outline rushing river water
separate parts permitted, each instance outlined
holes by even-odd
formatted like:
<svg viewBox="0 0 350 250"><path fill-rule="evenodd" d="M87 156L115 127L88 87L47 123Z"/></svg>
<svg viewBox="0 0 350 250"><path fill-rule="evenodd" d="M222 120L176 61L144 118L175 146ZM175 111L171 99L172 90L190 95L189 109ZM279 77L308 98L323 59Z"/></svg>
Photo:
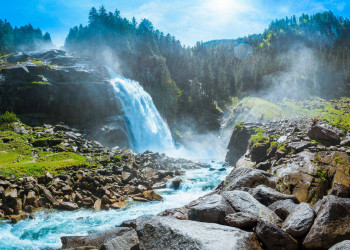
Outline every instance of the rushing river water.
<svg viewBox="0 0 350 250"><path fill-rule="evenodd" d="M36 212L34 219L28 219L21 221L16 224L11 224L6 221L0 222L0 249L55 249L61 247L60 237L68 235L86 235L90 233L106 230L114 227L124 221L129 219L133 219L144 214L158 214L166 209L180 207L208 193L216 187L225 177L232 168L224 168L221 162L210 162L210 168L206 168L195 170L188 170L183 178L184 181L179 190L174 190L170 188L166 188L157 190L163 197L163 201L159 202L133 203L123 209L117 210L111 209L107 211L94 212L93 210L83 209L75 211L63 211L51 210L53 211L44 210Z"/></svg>

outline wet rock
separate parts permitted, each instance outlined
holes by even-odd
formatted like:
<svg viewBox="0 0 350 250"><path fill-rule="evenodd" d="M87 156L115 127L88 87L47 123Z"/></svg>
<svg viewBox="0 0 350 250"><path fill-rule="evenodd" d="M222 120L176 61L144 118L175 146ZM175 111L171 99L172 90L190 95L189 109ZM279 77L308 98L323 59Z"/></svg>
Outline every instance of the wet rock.
<svg viewBox="0 0 350 250"><path fill-rule="evenodd" d="M293 200L289 200L283 200L277 201L272 204L268 206L268 208L275 212L282 220L285 220L289 215L295 208L297 205Z"/></svg>
<svg viewBox="0 0 350 250"><path fill-rule="evenodd" d="M279 217L271 210L259 202L251 195L248 192L235 190L236 191L225 191L220 194L226 199L226 200L233 208L236 212L244 212L249 213L256 217L266 220L272 223L277 224L281 222Z"/></svg>
<svg viewBox="0 0 350 250"><path fill-rule="evenodd" d="M99 249L106 243L107 243L114 238L122 235L127 232L131 231L133 229L122 227L118 227L103 232L90 235L86 236L67 236L61 237L62 247L62 249L77 248L77 247L90 246Z"/></svg>
<svg viewBox="0 0 350 250"><path fill-rule="evenodd" d="M253 145L252 144L251 153L251 159L252 161L257 163L265 161L267 157L267 150L269 149L270 145L269 141L268 143L264 143L260 144L261 143L257 143Z"/></svg>
<svg viewBox="0 0 350 250"><path fill-rule="evenodd" d="M350 238L350 198L341 198L331 195L325 196L322 200L318 201L314 207L314 209L317 215L313 224L309 232L303 242L303 247L308 248L328 248L341 241L346 240Z"/></svg>
<svg viewBox="0 0 350 250"><path fill-rule="evenodd" d="M140 245L140 249L253 249L262 249L254 233L250 233L236 228L210 223L199 222L187 220L178 220L172 217L146 216L142 216L136 219L137 230L139 237Z"/></svg>
<svg viewBox="0 0 350 250"><path fill-rule="evenodd" d="M154 201L161 201L164 199L161 196L154 191L152 190L147 190L149 191L145 191L144 190L143 195L147 200Z"/></svg>
<svg viewBox="0 0 350 250"><path fill-rule="evenodd" d="M249 213L241 212L236 213L230 214L225 217L225 221L227 225L234 227L239 228L243 230L250 230L254 228L256 226L258 219L257 217Z"/></svg>
<svg viewBox="0 0 350 250"><path fill-rule="evenodd" d="M101 203L101 199L97 199L94 204L94 211L96 212L100 211L102 202Z"/></svg>
<svg viewBox="0 0 350 250"><path fill-rule="evenodd" d="M182 179L180 178L176 178L172 180L171 183L171 188L172 186L175 190L179 189L180 186L182 182Z"/></svg>
<svg viewBox="0 0 350 250"><path fill-rule="evenodd" d="M112 204L111 207L117 209L119 209L127 205L127 203L125 202L116 202Z"/></svg>
<svg viewBox="0 0 350 250"><path fill-rule="evenodd" d="M255 199L256 199L261 203L266 206L268 206L277 201L282 200L288 200L288 199L292 200L296 203L298 203L299 202L297 198L293 195L289 195L281 193L271 188L267 187L264 185L260 185L253 189L253 191L251 193Z"/></svg>
<svg viewBox="0 0 350 250"><path fill-rule="evenodd" d="M25 54L21 52L18 53L14 55L10 55L12 56L7 57L7 62L11 63L24 62L28 60L29 59L29 55Z"/></svg>
<svg viewBox="0 0 350 250"><path fill-rule="evenodd" d="M269 187L274 188L276 187L276 181L274 177L270 174L264 171L255 169L245 168L244 168L237 170L233 170L226 178L224 182L223 183L223 190L228 191L234 190L238 188L244 187L248 187L253 188L259 185L263 184Z"/></svg>
<svg viewBox="0 0 350 250"><path fill-rule="evenodd" d="M166 188L166 182L159 182L157 183L152 186L152 189L159 189Z"/></svg>
<svg viewBox="0 0 350 250"><path fill-rule="evenodd" d="M313 223L315 216L315 214L311 207L306 203L300 203L300 204L296 206L294 210L291 212L282 225L284 230L292 236L295 237L299 237L305 235L310 229Z"/></svg>
<svg viewBox="0 0 350 250"><path fill-rule="evenodd" d="M298 242L286 232L282 229L275 225L266 221L261 220L257 224L255 231L259 239L263 244L265 248L269 250L282 249L289 250L298 249Z"/></svg>
<svg viewBox="0 0 350 250"><path fill-rule="evenodd" d="M345 240L341 242L336 244L329 249L330 250L346 250L350 249L350 240Z"/></svg>
<svg viewBox="0 0 350 250"><path fill-rule="evenodd" d="M328 141L338 143L340 143L340 138L338 134L332 130L326 128L318 125L311 127L307 134L311 139Z"/></svg>
<svg viewBox="0 0 350 250"><path fill-rule="evenodd" d="M139 241L137 233L133 228L132 230L124 232L124 233L114 238L107 241L100 249L103 250L116 250L114 249L123 250L138 249Z"/></svg>
<svg viewBox="0 0 350 250"><path fill-rule="evenodd" d="M343 146L350 146L350 138L346 138L348 139L343 139L345 140L341 141L340 145Z"/></svg>
<svg viewBox="0 0 350 250"><path fill-rule="evenodd" d="M10 219L12 223L16 223L20 221L21 220L23 220L27 218L28 217L26 213L24 212L19 213L21 214L16 215L12 215L11 214Z"/></svg>
<svg viewBox="0 0 350 250"><path fill-rule="evenodd" d="M264 161L266 162L261 162L256 165L255 168L257 169L266 171L270 169L271 165L272 164L268 161Z"/></svg>
<svg viewBox="0 0 350 250"><path fill-rule="evenodd" d="M225 218L228 214L236 212L233 209L226 201L222 196L217 194L213 194L206 197L197 205L191 207L188 213L188 219L192 220L204 222L210 222L214 223L225 224Z"/></svg>

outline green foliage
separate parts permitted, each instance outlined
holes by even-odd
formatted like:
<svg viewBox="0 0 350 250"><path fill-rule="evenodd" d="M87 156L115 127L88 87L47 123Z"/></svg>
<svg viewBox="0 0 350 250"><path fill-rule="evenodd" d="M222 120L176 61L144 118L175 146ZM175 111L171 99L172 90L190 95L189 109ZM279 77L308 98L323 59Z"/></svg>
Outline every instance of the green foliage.
<svg viewBox="0 0 350 250"><path fill-rule="evenodd" d="M343 157L338 156L340 157L335 157L334 160L338 163L344 163L343 159L341 158Z"/></svg>
<svg viewBox="0 0 350 250"><path fill-rule="evenodd" d="M15 113L6 111L4 114L0 115L0 125L8 123L10 123L18 121L18 119Z"/></svg>
<svg viewBox="0 0 350 250"><path fill-rule="evenodd" d="M260 144L267 144L269 141L269 139L260 134L254 134L256 135L252 135L250 141L251 139L251 141L253 145Z"/></svg>
<svg viewBox="0 0 350 250"><path fill-rule="evenodd" d="M270 146L268 150L267 151L268 154L273 151L277 150L278 146L278 143L276 141L272 141L270 144Z"/></svg>
<svg viewBox="0 0 350 250"><path fill-rule="evenodd" d="M327 174L326 171L324 171L320 169L318 169L317 172L317 176L321 179L325 181L327 181L326 174Z"/></svg>

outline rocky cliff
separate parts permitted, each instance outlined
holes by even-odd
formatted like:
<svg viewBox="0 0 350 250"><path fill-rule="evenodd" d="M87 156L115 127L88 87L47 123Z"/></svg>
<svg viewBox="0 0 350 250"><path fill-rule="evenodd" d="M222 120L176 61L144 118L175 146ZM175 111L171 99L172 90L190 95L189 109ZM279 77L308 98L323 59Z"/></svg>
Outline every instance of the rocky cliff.
<svg viewBox="0 0 350 250"><path fill-rule="evenodd" d="M93 65L91 61L66 55L65 51L57 50L50 51L13 55L0 62L3 67L0 72L0 113L7 111L13 111L20 117L22 121L30 125L42 125L46 123L55 124L59 122L63 122L77 128L86 129L92 139L97 139L107 146L128 146L128 130L126 124L121 115L119 105L114 97L113 90L108 81L109 76L103 65Z"/></svg>

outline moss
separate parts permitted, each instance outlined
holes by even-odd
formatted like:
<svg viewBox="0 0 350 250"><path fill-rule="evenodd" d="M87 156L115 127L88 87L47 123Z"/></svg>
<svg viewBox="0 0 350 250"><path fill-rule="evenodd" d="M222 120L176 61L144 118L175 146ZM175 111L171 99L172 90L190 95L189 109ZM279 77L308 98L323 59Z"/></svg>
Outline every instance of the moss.
<svg viewBox="0 0 350 250"><path fill-rule="evenodd" d="M253 145L260 144L266 144L270 141L269 140L268 138L263 136L262 134L254 134L256 135L252 135L251 138L250 138Z"/></svg>
<svg viewBox="0 0 350 250"><path fill-rule="evenodd" d="M318 169L317 172L317 176L321 179L325 181L327 181L326 175L326 171L324 171L320 169Z"/></svg>
<svg viewBox="0 0 350 250"><path fill-rule="evenodd" d="M278 143L276 141L272 141L270 144L270 146L268 150L267 149L267 154L269 154L274 151L278 148Z"/></svg>
<svg viewBox="0 0 350 250"><path fill-rule="evenodd" d="M343 159L341 158L343 157L338 156L340 157L335 157L334 160L338 163L344 163Z"/></svg>
<svg viewBox="0 0 350 250"><path fill-rule="evenodd" d="M282 143L278 145L277 149L285 152L287 151L285 144Z"/></svg>
<svg viewBox="0 0 350 250"><path fill-rule="evenodd" d="M50 84L49 82L41 81L32 81L31 84L47 85L51 85Z"/></svg>

